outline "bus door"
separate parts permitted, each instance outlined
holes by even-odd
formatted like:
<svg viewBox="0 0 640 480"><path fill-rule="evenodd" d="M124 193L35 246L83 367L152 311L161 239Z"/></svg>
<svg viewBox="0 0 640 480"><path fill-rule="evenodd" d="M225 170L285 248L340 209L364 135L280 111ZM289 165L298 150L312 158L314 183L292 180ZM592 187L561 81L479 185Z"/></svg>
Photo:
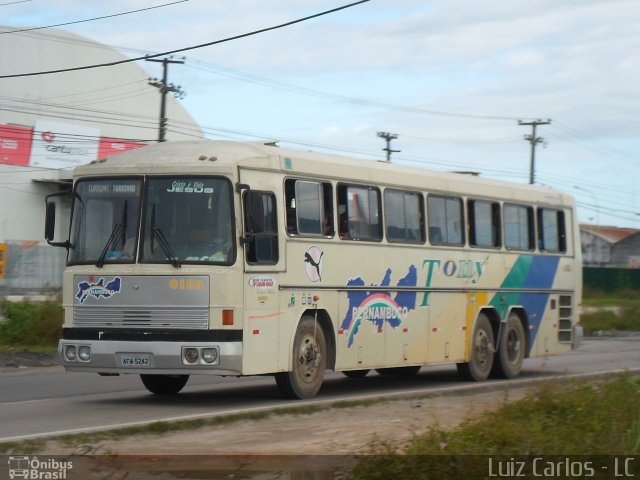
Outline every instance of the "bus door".
<svg viewBox="0 0 640 480"><path fill-rule="evenodd" d="M245 351L243 362L243 374L274 372L283 368L285 352L279 352L281 330L280 326L283 314L280 310L279 275L285 268L284 241L278 229L282 212L278 205L278 200L281 196L276 193L282 188L281 180L275 175L267 173L240 169L239 174L240 181L238 187L240 194L242 215L240 241L244 272L244 335L243 339Z"/></svg>

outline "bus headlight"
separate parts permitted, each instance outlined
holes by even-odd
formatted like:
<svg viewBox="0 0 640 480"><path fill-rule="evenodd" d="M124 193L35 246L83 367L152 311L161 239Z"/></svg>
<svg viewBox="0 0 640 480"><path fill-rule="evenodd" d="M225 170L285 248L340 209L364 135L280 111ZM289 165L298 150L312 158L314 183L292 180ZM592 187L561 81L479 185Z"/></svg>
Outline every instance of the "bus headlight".
<svg viewBox="0 0 640 480"><path fill-rule="evenodd" d="M77 355L76 345L65 345L64 348L64 354L65 360L72 362L76 361Z"/></svg>
<svg viewBox="0 0 640 480"><path fill-rule="evenodd" d="M183 358L185 363L190 364L194 364L198 362L199 358L199 353L197 348L189 347L185 347L187 348L183 348Z"/></svg>
<svg viewBox="0 0 640 480"><path fill-rule="evenodd" d="M217 362L218 358L218 350L215 348L203 348L201 354L202 352L202 358L205 363L209 364L213 364Z"/></svg>
<svg viewBox="0 0 640 480"><path fill-rule="evenodd" d="M80 361L86 362L90 361L91 355L91 347L87 345L82 345L84 346L79 346L79 347L77 351L77 355Z"/></svg>

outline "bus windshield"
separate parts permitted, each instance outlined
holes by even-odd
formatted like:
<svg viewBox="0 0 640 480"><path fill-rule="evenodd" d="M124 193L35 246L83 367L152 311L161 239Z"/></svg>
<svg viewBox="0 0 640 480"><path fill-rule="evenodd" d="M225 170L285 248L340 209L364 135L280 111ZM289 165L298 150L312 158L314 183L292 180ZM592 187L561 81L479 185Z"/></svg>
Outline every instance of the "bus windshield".
<svg viewBox="0 0 640 480"><path fill-rule="evenodd" d="M144 178L110 179L88 179L78 181L74 194L70 243L69 264L94 264L99 267L107 263L170 263L177 267L184 263L231 264L235 259L233 236L232 195L229 180L218 177L148 177Z"/></svg>

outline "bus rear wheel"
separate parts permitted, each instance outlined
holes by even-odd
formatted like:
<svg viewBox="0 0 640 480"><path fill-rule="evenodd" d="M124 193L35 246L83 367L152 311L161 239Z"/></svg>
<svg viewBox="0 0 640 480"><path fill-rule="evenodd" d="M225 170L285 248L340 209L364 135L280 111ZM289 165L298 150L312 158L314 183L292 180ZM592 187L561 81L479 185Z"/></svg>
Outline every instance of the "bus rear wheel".
<svg viewBox="0 0 640 480"><path fill-rule="evenodd" d="M295 399L305 399L315 397L323 382L327 358L327 347L324 333L322 329L312 316L304 316L299 324L294 339L292 363L292 371L277 373L275 377L277 386L285 397Z"/></svg>
<svg viewBox="0 0 640 480"><path fill-rule="evenodd" d="M471 340L471 349L469 362L461 363L457 364L458 371L463 378L473 381L482 381L486 379L491 372L494 360L495 346L494 335L490 320L486 315L481 313L478 317Z"/></svg>
<svg viewBox="0 0 640 480"><path fill-rule="evenodd" d="M495 357L492 371L492 375L501 378L509 379L518 376L521 370L525 353L525 345L526 339L524 329L521 321L517 314L512 313L502 327L497 351Z"/></svg>
<svg viewBox="0 0 640 480"><path fill-rule="evenodd" d="M140 376L142 382L149 392L160 395L173 395L179 393L188 381L190 375L164 375L142 374Z"/></svg>

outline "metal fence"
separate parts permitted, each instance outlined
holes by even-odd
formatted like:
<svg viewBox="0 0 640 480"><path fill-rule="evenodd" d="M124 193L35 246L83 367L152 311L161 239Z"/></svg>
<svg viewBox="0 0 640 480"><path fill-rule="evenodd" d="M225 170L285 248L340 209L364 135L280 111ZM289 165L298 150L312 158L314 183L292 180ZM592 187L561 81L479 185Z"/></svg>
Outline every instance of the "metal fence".
<svg viewBox="0 0 640 480"><path fill-rule="evenodd" d="M613 292L625 290L640 290L640 269L618 268L592 267L584 267L583 272L583 283L585 287L606 292Z"/></svg>
<svg viewBox="0 0 640 480"><path fill-rule="evenodd" d="M0 272L0 296L23 295L55 295L60 293L62 289L62 276L66 260L66 253L65 249L39 245L37 241L10 241L3 244L3 255L4 267Z"/></svg>

